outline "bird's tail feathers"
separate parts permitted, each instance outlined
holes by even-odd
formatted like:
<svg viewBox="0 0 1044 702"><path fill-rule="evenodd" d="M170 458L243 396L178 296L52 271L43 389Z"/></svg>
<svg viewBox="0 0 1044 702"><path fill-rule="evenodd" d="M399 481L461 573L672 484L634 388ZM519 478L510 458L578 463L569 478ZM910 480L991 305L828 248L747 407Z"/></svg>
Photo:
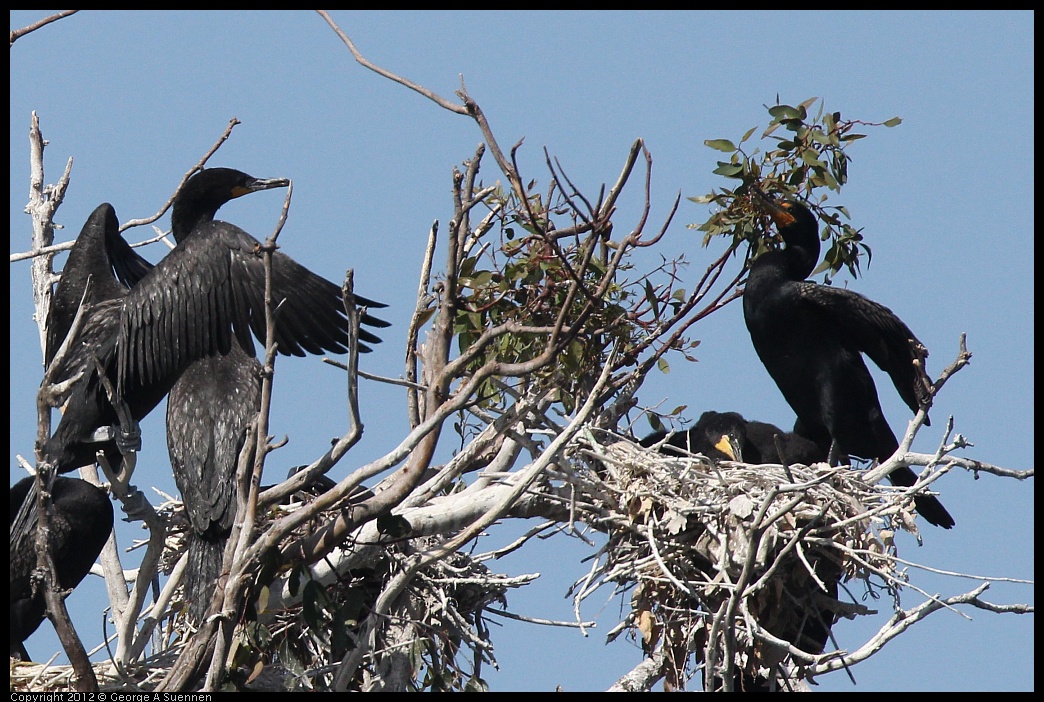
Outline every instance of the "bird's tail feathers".
<svg viewBox="0 0 1044 702"><path fill-rule="evenodd" d="M935 495L917 495L914 497L916 510L924 519L933 525L948 529L955 525L955 521ZM916 483L917 476L909 467L899 467L888 476L893 485L908 487Z"/></svg>
<svg viewBox="0 0 1044 702"><path fill-rule="evenodd" d="M225 545L227 537L214 538L201 536L190 530L188 537L188 563L184 583L185 600L189 617L194 624L199 625L205 616L218 583Z"/></svg>

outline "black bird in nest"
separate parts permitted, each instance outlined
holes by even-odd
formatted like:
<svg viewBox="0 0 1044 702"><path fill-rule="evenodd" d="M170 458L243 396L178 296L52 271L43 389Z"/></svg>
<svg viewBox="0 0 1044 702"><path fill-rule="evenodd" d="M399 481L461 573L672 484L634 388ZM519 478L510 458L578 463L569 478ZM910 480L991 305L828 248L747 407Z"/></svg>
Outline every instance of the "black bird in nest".
<svg viewBox="0 0 1044 702"><path fill-rule="evenodd" d="M827 460L827 453L814 442L792 432L786 432L770 423L748 420L738 413L708 411L703 413L694 425L687 430L673 433L659 431L643 438L639 443L645 447L651 447L667 439L660 452L670 455L700 454L716 460L728 460L755 464L780 463L781 458L788 464L809 465ZM775 444L778 437L783 451L782 458Z"/></svg>
<svg viewBox="0 0 1044 702"><path fill-rule="evenodd" d="M767 588L751 606L759 623L775 636L810 654L820 654L825 650L836 615L835 610L842 573L839 556L828 548L805 548L804 555L816 575L813 579L805 565L790 554L777 571L775 587ZM798 434L784 431L773 424L745 419L740 413L705 411L690 429L676 433L656 432L641 439L640 444L646 448L659 445L659 452L665 455L701 454L716 461L726 460L754 464L811 464L826 462L829 450ZM774 675L769 677L747 670L735 669L731 680L735 691L772 691L775 687ZM708 559L698 564L713 581L715 565ZM720 689L724 683L719 676L713 676L705 682L710 689ZM762 658L771 657L767 648L761 651Z"/></svg>

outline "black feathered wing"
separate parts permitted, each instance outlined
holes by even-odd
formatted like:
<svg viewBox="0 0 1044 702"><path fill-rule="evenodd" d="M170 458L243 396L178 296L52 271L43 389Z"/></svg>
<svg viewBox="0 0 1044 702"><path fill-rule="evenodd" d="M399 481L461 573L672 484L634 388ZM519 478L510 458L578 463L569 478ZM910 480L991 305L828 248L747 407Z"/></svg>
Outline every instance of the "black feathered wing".
<svg viewBox="0 0 1044 702"><path fill-rule="evenodd" d="M112 300L121 299L126 293L126 287L115 278L107 252L106 241L111 237L119 238L118 221L113 207L106 202L97 207L87 219L70 252L58 283L55 287L47 314L45 364L49 365L69 332L81 303L87 306L85 313L89 313L92 307Z"/></svg>
<svg viewBox="0 0 1044 702"><path fill-rule="evenodd" d="M836 330L844 342L852 344L889 375L898 393L910 409L916 413L928 400L928 389L930 382L926 374L924 362L929 352L904 322L888 308L856 292L806 281L796 284L801 304L823 318L825 324Z"/></svg>
<svg viewBox="0 0 1044 702"><path fill-rule="evenodd" d="M126 241L117 230L106 231L105 244L105 249L113 270L118 280L127 288L132 288L153 269L153 265L137 253Z"/></svg>
<svg viewBox="0 0 1044 702"><path fill-rule="evenodd" d="M259 242L240 228L224 222L209 222L200 225L191 236L177 246L130 290L125 300L118 341L119 386L123 392L137 384L151 384L175 377L192 361L213 353L227 353L234 336L249 355L255 353L252 338L265 339L265 270ZM272 294L277 306L275 339L282 354L301 356L307 353L343 353L348 347L348 329L340 288L280 252L273 253ZM375 343L380 339L365 331L360 332L360 341Z"/></svg>

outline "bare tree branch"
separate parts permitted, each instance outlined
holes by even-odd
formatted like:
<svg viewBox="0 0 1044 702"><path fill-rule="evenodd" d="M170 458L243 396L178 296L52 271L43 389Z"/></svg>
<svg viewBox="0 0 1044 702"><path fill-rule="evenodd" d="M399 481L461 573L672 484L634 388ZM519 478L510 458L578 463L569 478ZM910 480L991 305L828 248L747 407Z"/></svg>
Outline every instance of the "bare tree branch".
<svg viewBox="0 0 1044 702"><path fill-rule="evenodd" d="M14 42L23 36L51 23L79 12L79 10L63 10L53 15L49 16L23 28L10 31L10 46L13 46Z"/></svg>

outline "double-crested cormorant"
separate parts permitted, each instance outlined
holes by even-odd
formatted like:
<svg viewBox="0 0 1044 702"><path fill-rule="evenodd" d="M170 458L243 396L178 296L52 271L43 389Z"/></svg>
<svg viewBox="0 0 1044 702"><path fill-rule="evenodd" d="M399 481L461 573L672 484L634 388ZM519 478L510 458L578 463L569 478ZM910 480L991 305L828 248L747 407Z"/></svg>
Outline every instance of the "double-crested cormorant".
<svg viewBox="0 0 1044 702"><path fill-rule="evenodd" d="M773 424L746 420L740 413L706 411L688 431L669 434L657 431L639 441L642 446L650 447L667 440L658 450L665 455L701 454L715 460L739 461L750 464L779 464L780 458L775 439L779 438L785 463L807 465L827 461L828 450L795 433L785 432ZM842 573L837 561L824 552L805 550L805 557L816 573L815 580L809 575L806 566L791 553L786 562L793 566L781 569L785 591L780 600L758 600L762 608L755 613L760 624L775 636L810 654L821 654L825 649L835 617L830 603L836 602ZM733 680L734 691L771 691L774 685L771 679L744 671L736 671ZM719 688L723 681L716 679L709 684L713 688Z"/></svg>
<svg viewBox="0 0 1044 702"><path fill-rule="evenodd" d="M167 411L167 440L171 464L191 525L188 535L189 563L184 582L189 615L197 624L206 612L220 572L224 549L236 515L236 468L248 427L257 415L261 404L261 364L238 344L234 342L227 354L218 353L196 361L181 375L168 396ZM272 181L260 181L240 171L217 168L204 170L190 178L174 201L172 215L172 234L180 246L195 235L197 228L212 221L218 208L243 192L251 192ZM341 289L322 279L306 281L314 285L316 297L333 294L340 298ZM361 329L360 338L371 343L380 342L378 338ZM383 322L367 315L363 321L375 326L386 326ZM359 297L360 304L376 307L385 305ZM363 344L360 351L371 350Z"/></svg>
<svg viewBox="0 0 1044 702"><path fill-rule="evenodd" d="M226 351L220 348L188 364L172 386L167 401L167 443L174 476L190 521L187 546L189 561L184 582L189 616L197 624L207 610L220 570L225 545L236 515L236 467L248 426L259 413L261 398L261 368L247 334L245 344L233 340ZM234 247L257 246L258 242L231 224L213 220L219 207L244 194L289 184L283 179L258 179L235 169L211 168L191 176L175 199L172 210L172 234L178 243L175 251L195 244L198 237L217 237ZM283 288L299 286L298 292L320 306L336 307L344 315L341 288L309 271L278 252L273 262L273 287L277 301ZM347 344L347 337L311 328L291 309L278 315L276 340L282 335L308 352L337 351ZM123 258L128 250L111 245L108 250L115 268L132 272L123 280L136 289L148 267ZM232 269L232 275L247 277L263 291L263 272L248 268ZM377 328L388 324L367 314L361 322ZM360 340L373 344L381 340L368 331L360 330ZM386 306L357 295L358 303L372 308ZM327 318L321 322L345 329L346 321ZM197 271L203 276L211 273L202 263ZM260 338L264 327L253 327ZM359 351L371 351L363 343ZM247 287L248 296L257 292Z"/></svg>
<svg viewBox="0 0 1044 702"><path fill-rule="evenodd" d="M65 394L65 411L58 427L44 449L44 457L62 473L93 462L96 450L104 449L112 462L120 459L115 439L98 440L95 431L118 424L116 413L105 392L92 359L97 357L117 392L117 401L126 404L136 422L151 411L192 363L208 355L229 353L236 342L251 356L255 352L251 332L260 339L265 338L264 262L257 252L261 243L239 228L224 222L205 221L153 268L123 246L114 209L107 202L95 209L74 245L54 297L49 318L71 320L90 282L85 322L56 376L59 380L73 378L79 370L84 374ZM278 250L273 254L272 293L279 308L275 336L280 352L287 355L345 351L350 340L340 287L306 269ZM228 169L209 169L249 179L232 185L232 197L251 192L250 184L285 185L288 181L260 181ZM196 210L212 217L218 206L204 199ZM129 291L116 283L113 270L128 275ZM366 314L362 323L379 327L387 324ZM374 344L380 339L361 330L360 340ZM380 305L357 295L360 304L376 307ZM48 359L53 357L57 343L49 342Z"/></svg>
<svg viewBox="0 0 1044 702"><path fill-rule="evenodd" d="M744 318L757 354L797 416L795 430L829 452L832 442L842 457L853 456L884 461L898 449L898 442L883 414L874 382L861 355L865 353L890 376L901 397L914 412L918 411L924 390L919 380L926 351L908 327L891 310L855 292L806 281L818 261L820 249L817 220L810 210L800 203L787 201L777 204L762 196L758 201L774 221L786 248L767 251L752 262L743 297ZM929 523L950 529L955 522L935 496L915 495L915 508ZM909 467L900 467L889 475L893 485L913 486L918 478Z"/></svg>
<svg viewBox="0 0 1044 702"><path fill-rule="evenodd" d="M90 570L109 536L113 523L113 508L106 492L82 480L58 476L51 487L50 540L59 586L64 590L73 590ZM31 576L37 565L35 545L36 519L35 505L29 505L29 516L16 524L16 516L27 498L35 499L36 491L31 489L35 478L29 475L10 488L10 654L29 661L24 642L38 627L45 615L46 607L41 584L34 595Z"/></svg>
<svg viewBox="0 0 1044 702"><path fill-rule="evenodd" d="M194 624L199 624L207 610L219 576L226 542L231 532L237 509L237 488L236 475L239 455L246 439L247 429L258 414L261 403L261 365L254 356L247 354L237 343L233 343L229 353L204 357L188 368L174 385L167 399L167 443L172 470L189 520L189 527L186 531L188 562L183 582L188 615Z"/></svg>
<svg viewBox="0 0 1044 702"><path fill-rule="evenodd" d="M780 458L775 442L775 437L779 437L783 450L783 457L788 464L809 465L827 460L827 453L814 442L792 432L787 432L769 423L745 420L739 413L708 411L703 413L690 429L669 435L662 431L653 433L639 441L642 446L649 447L667 439L667 443L660 449L662 453L675 453L674 448L689 454L701 453L711 459L739 461L751 464L779 464Z"/></svg>

